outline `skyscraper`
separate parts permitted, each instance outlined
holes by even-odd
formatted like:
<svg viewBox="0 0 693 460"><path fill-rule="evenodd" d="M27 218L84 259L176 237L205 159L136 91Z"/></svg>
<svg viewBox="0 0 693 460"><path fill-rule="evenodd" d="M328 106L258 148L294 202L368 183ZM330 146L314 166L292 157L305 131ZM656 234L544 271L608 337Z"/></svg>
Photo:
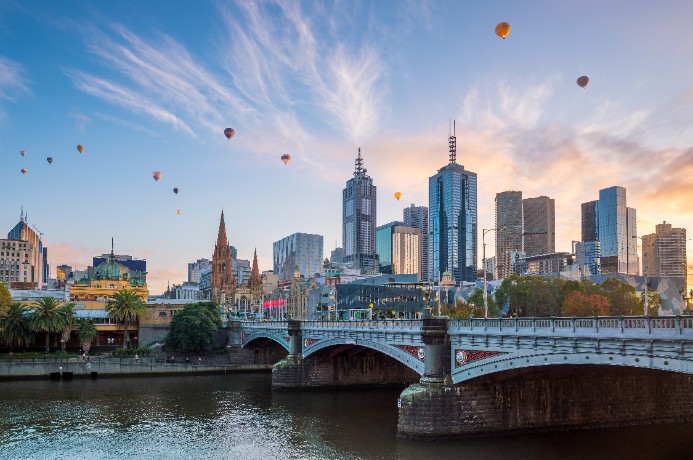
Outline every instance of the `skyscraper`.
<svg viewBox="0 0 693 460"><path fill-rule="evenodd" d="M686 281L687 277L686 234L686 228L672 228L671 224L664 222L661 224L657 224L655 233L643 236L642 259L643 274L652 277L676 277Z"/></svg>
<svg viewBox="0 0 693 460"><path fill-rule="evenodd" d="M44 247L41 237L43 234L38 231L34 225L34 229L30 228L28 222L28 218L22 209L19 222L8 233L7 240L19 241L31 243L28 245L24 245L24 248L29 250L28 256L21 260L21 268L17 267L15 271L16 278L7 281L18 281L21 279L25 283L33 283L35 288L40 289L45 277ZM4 274L9 275L9 272ZM20 270L22 273L20 277Z"/></svg>
<svg viewBox="0 0 693 460"><path fill-rule="evenodd" d="M274 273L278 274L282 279L287 280L293 279L295 270L305 277L309 278L322 271L323 255L323 238L321 235L302 233L295 233L273 243L273 247Z"/></svg>
<svg viewBox="0 0 693 460"><path fill-rule="evenodd" d="M502 279L512 274L513 256L523 251L523 203L521 191L508 191L496 193L495 204L496 251L497 271L497 275L498 279Z"/></svg>
<svg viewBox="0 0 693 460"><path fill-rule="evenodd" d="M392 238L392 274L417 274L420 281L421 277L421 258L420 260L421 251L420 247L421 243L421 237L420 230L417 228L402 226L395 226Z"/></svg>
<svg viewBox="0 0 693 460"><path fill-rule="evenodd" d="M429 212L428 207L422 206L415 206L413 203L411 206L403 209L403 217L405 226L419 229L421 234L421 240L420 244L421 252L420 258L421 262L421 281L429 281Z"/></svg>
<svg viewBox="0 0 693 460"><path fill-rule="evenodd" d="M376 227L376 253L378 257L379 267L379 272L386 274L393 274L392 258L393 240L394 229L398 226L402 226L405 224L399 221L395 221Z"/></svg>
<svg viewBox="0 0 693 460"><path fill-rule="evenodd" d="M586 203L582 203L581 208L582 236L582 242L598 241L597 210L597 205L598 201L594 200Z"/></svg>
<svg viewBox="0 0 693 460"><path fill-rule="evenodd" d="M477 174L466 170L463 166L456 163L456 137L453 131L449 138L449 163L429 178L429 281L440 282L443 273L450 272L455 282L466 281L472 282L476 279L477 269Z"/></svg>
<svg viewBox="0 0 693 460"><path fill-rule="evenodd" d="M523 248L527 257L544 254L555 253L555 200L545 196L533 198L522 199L523 217L524 226L523 233Z"/></svg>
<svg viewBox="0 0 693 460"><path fill-rule="evenodd" d="M376 253L376 187L365 169L359 148L357 158L355 162L355 171L352 179L348 180L343 191L343 236L344 262L366 273L376 273L378 269Z"/></svg>
<svg viewBox="0 0 693 460"><path fill-rule="evenodd" d="M639 263L637 253L637 247L636 210L626 206L626 188L618 186L613 186L599 191L599 199L597 205L597 234L601 249L601 259L602 273L621 273L635 275L639 274Z"/></svg>

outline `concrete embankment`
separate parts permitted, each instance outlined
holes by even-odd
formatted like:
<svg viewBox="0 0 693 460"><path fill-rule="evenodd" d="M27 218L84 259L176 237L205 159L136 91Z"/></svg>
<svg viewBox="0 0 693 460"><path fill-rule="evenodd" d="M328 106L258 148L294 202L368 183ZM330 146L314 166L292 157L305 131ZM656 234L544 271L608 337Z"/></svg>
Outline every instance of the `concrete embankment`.
<svg viewBox="0 0 693 460"><path fill-rule="evenodd" d="M271 372L272 364L242 363L224 363L221 359L213 362L200 364L184 363L162 363L152 359L145 359L136 363L131 359L106 358L98 359L91 359L88 363L78 358L70 359L24 359L0 361L0 380L14 380L47 378L62 379L80 378L127 377L188 374L219 374L241 372Z"/></svg>

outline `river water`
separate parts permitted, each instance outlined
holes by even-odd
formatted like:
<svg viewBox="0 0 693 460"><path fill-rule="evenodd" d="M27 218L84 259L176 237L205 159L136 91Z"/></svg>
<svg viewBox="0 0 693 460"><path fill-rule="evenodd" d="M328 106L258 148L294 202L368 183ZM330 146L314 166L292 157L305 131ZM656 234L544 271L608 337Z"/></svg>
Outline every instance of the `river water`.
<svg viewBox="0 0 693 460"><path fill-rule="evenodd" d="M578 432L493 437L459 441L427 443L397 440L396 435L398 389L272 392L270 374L229 374L231 375L53 381L0 382L0 459L390 459L441 459L454 458L477 459L676 459L693 458L693 424L676 424Z"/></svg>

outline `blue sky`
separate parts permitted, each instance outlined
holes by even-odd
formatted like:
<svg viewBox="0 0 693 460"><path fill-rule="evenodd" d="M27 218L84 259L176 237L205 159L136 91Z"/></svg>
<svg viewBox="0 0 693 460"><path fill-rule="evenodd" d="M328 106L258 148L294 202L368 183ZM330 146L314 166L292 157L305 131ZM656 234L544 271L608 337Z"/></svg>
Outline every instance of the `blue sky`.
<svg viewBox="0 0 693 460"><path fill-rule="evenodd" d="M493 228L495 193L521 189L526 197L547 195L557 200L557 250L567 250L580 233L579 203L598 198L598 189L618 184L628 188L628 204L638 209L638 234L652 233L655 224L665 220L678 227L693 228L693 62L693 40L687 32L693 6L685 2L591 1L582 2L358 1L181 2L182 1L4 2L0 5L0 180L6 191L0 207L0 223L9 230L17 221L22 204L51 251L51 266L66 262L83 269L94 255L107 252L112 235L118 252L148 259L150 289L160 293L168 282L184 281L187 262L212 255L221 208L226 212L229 238L241 258L250 258L256 246L262 269L271 269L272 242L297 231L324 235L326 256L341 240L341 190L353 171L357 148L361 146L365 165L378 188L378 224L401 218L403 206L427 204L427 178L447 161L448 119L457 119L458 161L479 175L479 228ZM513 29L505 41L492 32L499 21L508 21ZM592 79L586 91L574 84L581 74ZM227 126L238 133L230 142L222 134ZM288 152L294 159L285 167L278 158ZM164 173L159 183L150 177L154 169ZM400 203L392 198L395 190L404 193Z"/></svg>

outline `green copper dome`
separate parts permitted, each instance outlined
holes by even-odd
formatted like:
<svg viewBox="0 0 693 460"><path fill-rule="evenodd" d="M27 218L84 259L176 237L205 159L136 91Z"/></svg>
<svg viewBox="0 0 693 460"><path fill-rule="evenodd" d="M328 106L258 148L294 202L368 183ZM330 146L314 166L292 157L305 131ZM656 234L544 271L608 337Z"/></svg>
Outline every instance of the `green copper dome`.
<svg viewBox="0 0 693 460"><path fill-rule="evenodd" d="M94 270L93 279L98 280L119 280L123 278L122 273L127 270L125 267L119 264L112 259L110 259L97 266Z"/></svg>

